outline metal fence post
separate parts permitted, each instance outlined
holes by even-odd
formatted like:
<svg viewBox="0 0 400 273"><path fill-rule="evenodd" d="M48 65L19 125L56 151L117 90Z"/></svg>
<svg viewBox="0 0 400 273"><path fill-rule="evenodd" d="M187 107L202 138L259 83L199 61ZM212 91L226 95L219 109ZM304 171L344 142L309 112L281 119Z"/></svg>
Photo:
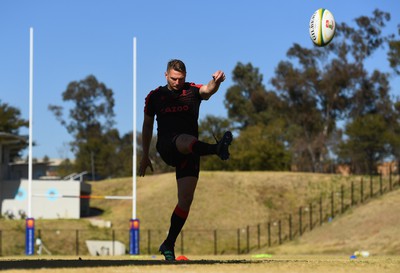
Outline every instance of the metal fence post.
<svg viewBox="0 0 400 273"><path fill-rule="evenodd" d="M370 198L374 197L373 196L373 178L371 173L370 175Z"/></svg>
<svg viewBox="0 0 400 273"><path fill-rule="evenodd" d="M281 224L281 220L279 220L278 223L278 234L279 238L278 236L279 241L279 245L283 244L282 243L282 233Z"/></svg>
<svg viewBox="0 0 400 273"><path fill-rule="evenodd" d="M302 230L303 232L302 227L302 207L299 207L299 236L302 236Z"/></svg>
<svg viewBox="0 0 400 273"><path fill-rule="evenodd" d="M335 209L334 205L335 207L334 198L334 191L332 191L331 194L331 214L332 220L335 216Z"/></svg>
<svg viewBox="0 0 400 273"><path fill-rule="evenodd" d="M112 256L115 256L115 231L113 228L112 233Z"/></svg>
<svg viewBox="0 0 400 273"><path fill-rule="evenodd" d="M148 238L148 253L150 256L151 252L151 230L150 228L147 232Z"/></svg>
<svg viewBox="0 0 400 273"><path fill-rule="evenodd" d="M364 199L364 195L363 197L364 191L364 185L363 178L361 178L361 182L359 183L361 183L360 187L360 191L361 203L363 203Z"/></svg>
<svg viewBox="0 0 400 273"><path fill-rule="evenodd" d="M246 241L247 245L247 253L251 252L250 251L250 228L251 227L247 226L246 231L246 237L247 243Z"/></svg>
<svg viewBox="0 0 400 273"><path fill-rule="evenodd" d="M76 230L76 254L78 257L79 253L79 230Z"/></svg>
<svg viewBox="0 0 400 273"><path fill-rule="evenodd" d="M344 185L341 185L341 213L343 214L345 209L344 208Z"/></svg>
<svg viewBox="0 0 400 273"><path fill-rule="evenodd" d="M217 231L215 228L214 233L214 255L217 255L218 252L217 247Z"/></svg>
<svg viewBox="0 0 400 273"><path fill-rule="evenodd" d="M309 217L310 231L312 231L313 227L313 216L312 218L313 211L313 207L311 202L309 205Z"/></svg>
<svg viewBox="0 0 400 273"><path fill-rule="evenodd" d="M319 202L320 212L320 226L322 225L323 221L323 215L322 200L322 196L321 194Z"/></svg>
<svg viewBox="0 0 400 273"><path fill-rule="evenodd" d="M239 255L240 253L240 228L238 228L237 231L237 245L238 251L237 249Z"/></svg>

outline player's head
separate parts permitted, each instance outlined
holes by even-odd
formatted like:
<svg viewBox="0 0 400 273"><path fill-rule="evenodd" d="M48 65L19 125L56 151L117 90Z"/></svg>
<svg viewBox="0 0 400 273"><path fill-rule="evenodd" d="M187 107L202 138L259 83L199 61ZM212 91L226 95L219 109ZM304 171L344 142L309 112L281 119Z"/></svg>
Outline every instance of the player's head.
<svg viewBox="0 0 400 273"><path fill-rule="evenodd" d="M173 59L169 61L167 65L167 72L172 69L180 72L186 74L186 68L184 63L180 60L176 59Z"/></svg>
<svg viewBox="0 0 400 273"><path fill-rule="evenodd" d="M185 82L186 74L186 69L185 65L181 60L173 59L168 62L167 67L167 71L165 72L165 76L167 81L168 87L171 90L181 90Z"/></svg>

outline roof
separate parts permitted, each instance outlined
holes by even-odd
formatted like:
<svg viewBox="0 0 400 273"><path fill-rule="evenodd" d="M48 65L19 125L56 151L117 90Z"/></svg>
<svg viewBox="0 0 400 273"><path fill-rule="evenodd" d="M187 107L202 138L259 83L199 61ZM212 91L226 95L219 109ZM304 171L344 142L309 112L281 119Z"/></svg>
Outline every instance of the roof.
<svg viewBox="0 0 400 273"><path fill-rule="evenodd" d="M17 145L26 144L27 140L28 140L27 137L23 136L20 136L8 133L2 132L0 132L0 144L3 145Z"/></svg>

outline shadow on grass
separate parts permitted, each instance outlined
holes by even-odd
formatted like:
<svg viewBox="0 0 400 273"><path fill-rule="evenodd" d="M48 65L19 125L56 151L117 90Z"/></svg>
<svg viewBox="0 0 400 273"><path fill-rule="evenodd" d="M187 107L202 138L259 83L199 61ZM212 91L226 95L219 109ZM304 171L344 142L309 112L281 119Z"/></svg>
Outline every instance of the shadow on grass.
<svg viewBox="0 0 400 273"><path fill-rule="evenodd" d="M89 215L85 215L85 216L81 218L90 217L94 217L102 215L104 212L104 210L99 208L94 207L90 207L89 210Z"/></svg>
<svg viewBox="0 0 400 273"><path fill-rule="evenodd" d="M76 260L57 259L51 260L37 259L39 260L6 260L0 261L0 270L19 269L35 269L58 268L73 268L96 267L104 267L127 266L140 266L163 265L192 264L208 265L217 264L241 264L256 263L261 261L241 260L195 260L175 261L153 260L94 260L96 259L84 260L80 258Z"/></svg>

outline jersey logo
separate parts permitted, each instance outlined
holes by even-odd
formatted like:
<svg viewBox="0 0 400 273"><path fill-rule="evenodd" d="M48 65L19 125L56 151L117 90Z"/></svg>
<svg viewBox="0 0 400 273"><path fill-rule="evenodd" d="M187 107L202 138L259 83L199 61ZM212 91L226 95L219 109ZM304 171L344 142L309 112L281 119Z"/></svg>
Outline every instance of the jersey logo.
<svg viewBox="0 0 400 273"><path fill-rule="evenodd" d="M174 106L168 107L161 109L161 113L171 113L180 112L189 111L189 107L188 105L185 105L181 106Z"/></svg>

